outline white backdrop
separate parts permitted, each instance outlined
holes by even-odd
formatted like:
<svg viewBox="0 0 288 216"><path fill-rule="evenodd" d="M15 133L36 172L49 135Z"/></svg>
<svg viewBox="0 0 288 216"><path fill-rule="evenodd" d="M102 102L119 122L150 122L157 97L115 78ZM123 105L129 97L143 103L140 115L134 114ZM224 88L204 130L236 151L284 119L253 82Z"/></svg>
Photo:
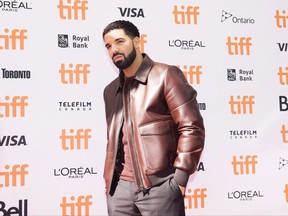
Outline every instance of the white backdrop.
<svg viewBox="0 0 288 216"><path fill-rule="evenodd" d="M142 40L142 51L148 53L153 60L180 66L189 82L198 92L198 101L205 123L207 136L205 148L197 172L190 177L185 202L187 215L288 215L288 123L287 119L288 103L287 96L288 76L288 0L243 1L197 1L187 0L161 1L119 0L107 1L79 0L0 0L0 210L0 216L21 215L107 215L104 191L103 170L106 142L106 130L102 92L105 86L119 74L106 53L102 39L102 31L107 24L117 19L130 20L139 27Z"/></svg>

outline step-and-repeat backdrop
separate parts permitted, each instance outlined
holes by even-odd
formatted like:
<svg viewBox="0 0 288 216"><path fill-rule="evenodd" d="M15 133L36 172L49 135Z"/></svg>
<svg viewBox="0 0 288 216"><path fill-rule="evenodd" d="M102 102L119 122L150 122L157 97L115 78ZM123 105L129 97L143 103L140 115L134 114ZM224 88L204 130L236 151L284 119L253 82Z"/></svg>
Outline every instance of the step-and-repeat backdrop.
<svg viewBox="0 0 288 216"><path fill-rule="evenodd" d="M141 49L150 55L153 60L176 65L182 70L190 84L198 91L199 108L205 120L207 137L205 149L196 173L191 176L186 190L185 205L187 215L288 215L288 19L288 0L272 1L229 0L213 1L187 0L159 1L127 0L100 1L92 0L0 0L0 216L79 215L107 215L104 191L103 170L106 142L106 128L104 115L103 88L119 74L108 56L102 40L102 31L107 24L118 19L130 20L138 26L141 33Z"/></svg>

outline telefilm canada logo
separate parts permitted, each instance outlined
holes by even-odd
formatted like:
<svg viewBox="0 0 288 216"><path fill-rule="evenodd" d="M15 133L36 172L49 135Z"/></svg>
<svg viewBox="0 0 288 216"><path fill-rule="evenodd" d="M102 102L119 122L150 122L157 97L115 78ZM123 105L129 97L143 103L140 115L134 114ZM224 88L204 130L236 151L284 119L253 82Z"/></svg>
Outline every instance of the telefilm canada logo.
<svg viewBox="0 0 288 216"><path fill-rule="evenodd" d="M92 111L92 102L90 101L59 101L58 104L59 105L58 110L61 111Z"/></svg>
<svg viewBox="0 0 288 216"><path fill-rule="evenodd" d="M83 36L75 35L71 35L71 36L67 34L58 34L58 47L63 48L67 48L84 49L89 48L90 37L89 35Z"/></svg>
<svg viewBox="0 0 288 216"><path fill-rule="evenodd" d="M229 131L229 135L230 139L236 139L234 140L238 139L242 140L243 139L257 139L257 130L249 129L241 129L239 130L231 130Z"/></svg>
<svg viewBox="0 0 288 216"><path fill-rule="evenodd" d="M24 10L31 10L32 8L31 3L24 1L13 0L7 1L9 0L3 1L0 0L0 10L4 12L18 12Z"/></svg>
<svg viewBox="0 0 288 216"><path fill-rule="evenodd" d="M230 20L234 23L237 24L253 24L255 23L255 19L254 19L250 17L246 18L248 17L243 17L235 16L232 14L224 10L222 10L221 18L221 22L224 22Z"/></svg>
<svg viewBox="0 0 288 216"><path fill-rule="evenodd" d="M176 39L172 39L174 40L169 40L168 43L169 47L176 48L178 48L182 50L193 50L201 48L205 48L206 46L204 42L204 41L199 40L195 40L189 39L191 40Z"/></svg>
<svg viewBox="0 0 288 216"><path fill-rule="evenodd" d="M57 177L66 177L70 179L81 179L85 177L83 176L90 175L96 175L98 174L96 170L96 168L92 167L85 167L82 166L78 167L64 167L56 169L54 169L54 176Z"/></svg>
<svg viewBox="0 0 288 216"><path fill-rule="evenodd" d="M241 69L229 68L231 69L227 69L227 80L230 81L237 81L246 82L253 81L254 77L254 70L252 69Z"/></svg>

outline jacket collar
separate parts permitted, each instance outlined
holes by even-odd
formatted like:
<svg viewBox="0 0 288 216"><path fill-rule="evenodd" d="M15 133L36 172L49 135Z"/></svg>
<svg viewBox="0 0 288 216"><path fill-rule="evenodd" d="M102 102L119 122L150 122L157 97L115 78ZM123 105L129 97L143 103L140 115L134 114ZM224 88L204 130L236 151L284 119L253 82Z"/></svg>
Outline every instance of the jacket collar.
<svg viewBox="0 0 288 216"><path fill-rule="evenodd" d="M143 60L140 66L136 72L134 78L135 79L142 83L144 83L147 81L149 73L152 67L154 62L150 58L146 53L142 53L143 56ZM119 73L117 85L117 93L121 87L122 90L124 83L124 72L121 70L119 70Z"/></svg>

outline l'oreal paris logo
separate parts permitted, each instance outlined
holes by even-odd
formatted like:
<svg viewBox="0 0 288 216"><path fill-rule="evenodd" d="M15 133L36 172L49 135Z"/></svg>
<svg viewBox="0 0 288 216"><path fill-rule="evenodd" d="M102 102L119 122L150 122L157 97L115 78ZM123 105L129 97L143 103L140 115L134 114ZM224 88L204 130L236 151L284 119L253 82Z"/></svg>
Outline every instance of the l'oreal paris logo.
<svg viewBox="0 0 288 216"><path fill-rule="evenodd" d="M174 47L179 48L185 50L194 50L196 48L204 48L206 47L204 43L204 41L196 40L188 40L176 39L174 40L169 40L168 43L169 47Z"/></svg>

